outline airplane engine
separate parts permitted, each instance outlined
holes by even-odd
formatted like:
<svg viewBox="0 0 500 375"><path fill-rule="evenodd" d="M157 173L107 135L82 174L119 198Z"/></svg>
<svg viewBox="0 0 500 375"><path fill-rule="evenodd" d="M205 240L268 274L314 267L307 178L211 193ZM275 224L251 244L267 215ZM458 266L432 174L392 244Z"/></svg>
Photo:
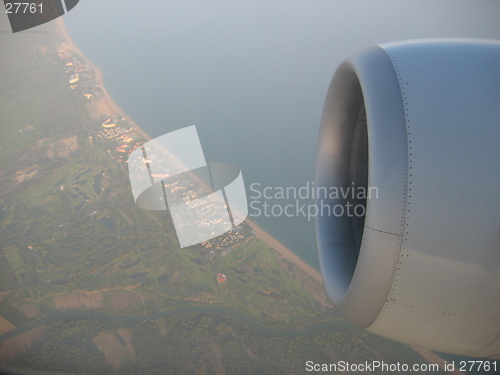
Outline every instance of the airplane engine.
<svg viewBox="0 0 500 375"><path fill-rule="evenodd" d="M319 137L316 170L316 202L319 212L316 223L319 256L325 288L334 305L349 321L376 334L402 342L448 353L500 359L500 41L446 38L442 40L420 40L390 43L369 47L346 59L335 72L325 100Z"/></svg>

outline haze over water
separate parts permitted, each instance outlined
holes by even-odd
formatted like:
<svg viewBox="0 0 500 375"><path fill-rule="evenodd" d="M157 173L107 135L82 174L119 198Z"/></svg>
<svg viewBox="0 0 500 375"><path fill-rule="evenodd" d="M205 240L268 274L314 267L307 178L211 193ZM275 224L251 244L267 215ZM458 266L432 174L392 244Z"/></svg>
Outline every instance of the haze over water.
<svg viewBox="0 0 500 375"><path fill-rule="evenodd" d="M331 78L338 64L350 54L368 45L397 40L427 37L476 37L500 39L500 3L495 1L466 2L462 1L375 2L365 1L278 1L270 0L236 1L151 1L139 4L131 0L110 1L84 0L64 18L69 34L85 54L104 74L106 88L113 98L140 127L153 137L196 123L207 162L232 162L242 169L250 204L255 195L249 187L254 183L260 183L260 191L265 187L301 187L313 181L317 136L324 98ZM313 266L318 267L313 221L303 217L283 217L250 217ZM277 204L283 206L294 201L266 200L270 205ZM301 200L297 204L312 204L312 200Z"/></svg>

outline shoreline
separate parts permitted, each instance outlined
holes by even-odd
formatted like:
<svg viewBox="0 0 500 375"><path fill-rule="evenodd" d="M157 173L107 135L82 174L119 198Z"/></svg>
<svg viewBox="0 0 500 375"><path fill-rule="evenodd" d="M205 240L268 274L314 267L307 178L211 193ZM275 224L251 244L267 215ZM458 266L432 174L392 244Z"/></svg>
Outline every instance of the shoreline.
<svg viewBox="0 0 500 375"><path fill-rule="evenodd" d="M303 260L291 250L283 244L254 222L247 218L245 221L256 233L257 238L259 239L270 248L274 249L276 251L284 258L297 266L311 277L322 285L323 283L322 277L320 272L319 272L310 265Z"/></svg>
<svg viewBox="0 0 500 375"><path fill-rule="evenodd" d="M103 97L94 101L93 103L89 103L94 109L91 114L95 116L104 114L105 115L119 114L123 116L145 139L149 140L152 138L130 118L127 114L113 99L106 89L104 83L103 74L101 70L89 60L74 42L69 35L66 28L62 17L60 17L55 20L56 32L64 39L65 43L71 46L87 64L91 66L94 71L96 81L98 85L104 93Z"/></svg>
<svg viewBox="0 0 500 375"><path fill-rule="evenodd" d="M151 138L144 130L140 128L112 98L107 91L105 87L103 78L102 71L87 58L70 37L66 29L63 19L60 17L55 20L56 31L65 41L69 45L78 53L83 60L91 66L95 73L97 83L104 93L103 97L91 104L94 108L93 115L103 114L108 115L118 113L124 117L145 139L150 140ZM292 251L254 222L247 218L245 221L255 232L257 237L267 246L275 250L284 258L297 266L306 273L313 279L322 285L322 278L321 274Z"/></svg>

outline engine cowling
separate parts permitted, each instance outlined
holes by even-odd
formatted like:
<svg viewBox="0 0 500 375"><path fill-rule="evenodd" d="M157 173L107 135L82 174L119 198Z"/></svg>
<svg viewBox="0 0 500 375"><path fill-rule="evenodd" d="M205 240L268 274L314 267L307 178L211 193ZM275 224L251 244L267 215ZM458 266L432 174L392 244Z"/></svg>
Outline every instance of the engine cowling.
<svg viewBox="0 0 500 375"><path fill-rule="evenodd" d="M319 136L316 170L316 202L319 209L316 225L320 264L326 290L335 307L348 319L359 326L377 334L402 342L454 354L500 358L500 42L464 39L422 40L392 43L369 47L345 60L335 72L326 97Z"/></svg>

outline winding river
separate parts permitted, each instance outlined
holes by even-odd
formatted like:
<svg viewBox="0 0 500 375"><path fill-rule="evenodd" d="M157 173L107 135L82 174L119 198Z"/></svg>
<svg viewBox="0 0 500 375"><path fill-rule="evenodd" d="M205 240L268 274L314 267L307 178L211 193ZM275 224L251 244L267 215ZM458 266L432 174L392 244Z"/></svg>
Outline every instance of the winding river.
<svg viewBox="0 0 500 375"><path fill-rule="evenodd" d="M292 329L287 328L281 329L269 327L260 323L248 315L242 312L226 306L212 305L188 304L170 310L144 315L130 315L104 311L94 310L72 310L50 313L34 319L0 336L0 342L4 341L19 334L49 323L58 320L73 320L95 318L106 321L120 322L126 324L132 324L145 321L149 321L176 315L196 312L230 316L235 318L248 330L254 333L264 336L273 337L292 338L300 336L308 336L319 330L330 329L348 328L352 329L356 328L350 323L342 319L319 322L312 324L302 328Z"/></svg>

